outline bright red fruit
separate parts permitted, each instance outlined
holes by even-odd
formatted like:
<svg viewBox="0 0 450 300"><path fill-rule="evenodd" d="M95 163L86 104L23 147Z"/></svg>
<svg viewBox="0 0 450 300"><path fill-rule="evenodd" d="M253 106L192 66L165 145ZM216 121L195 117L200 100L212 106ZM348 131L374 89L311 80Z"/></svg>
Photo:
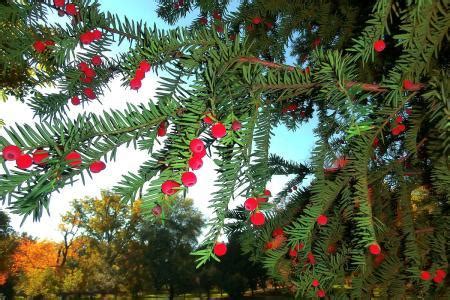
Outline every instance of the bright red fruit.
<svg viewBox="0 0 450 300"><path fill-rule="evenodd" d="M316 264L316 261L314 256L312 252L308 252L307 255L307 257L309 264L314 265Z"/></svg>
<svg viewBox="0 0 450 300"><path fill-rule="evenodd" d="M85 77L89 77L92 78L96 76L96 73L94 69L88 67L88 69L87 67L84 71L83 69L83 73L87 76Z"/></svg>
<svg viewBox="0 0 450 300"><path fill-rule="evenodd" d="M373 244L369 245L369 252L373 255L379 255L381 252L381 247L377 244L379 243L371 243Z"/></svg>
<svg viewBox="0 0 450 300"><path fill-rule="evenodd" d="M145 77L145 71L139 68L135 71L135 75L134 78L140 80L144 79Z"/></svg>
<svg viewBox="0 0 450 300"><path fill-rule="evenodd" d="M264 195L265 195L269 197L271 196L271 194L270 190L266 189L264 191Z"/></svg>
<svg viewBox="0 0 450 300"><path fill-rule="evenodd" d="M258 205L258 201L254 198L249 198L245 201L244 206L247 211L252 211L256 209Z"/></svg>
<svg viewBox="0 0 450 300"><path fill-rule="evenodd" d="M444 278L445 278L447 274L444 270L440 269L437 269L436 272L436 276L438 276Z"/></svg>
<svg viewBox="0 0 450 300"><path fill-rule="evenodd" d="M252 19L252 23L256 25L261 23L262 22L262 18L260 17L255 17Z"/></svg>
<svg viewBox="0 0 450 300"><path fill-rule="evenodd" d="M45 165L45 163L44 161L48 159L49 155L49 154L47 151L43 150L35 150L33 153L33 162L38 165Z"/></svg>
<svg viewBox="0 0 450 300"><path fill-rule="evenodd" d="M96 55L92 57L91 60L92 64L98 66L102 64L102 60L100 56Z"/></svg>
<svg viewBox="0 0 450 300"><path fill-rule="evenodd" d="M378 254L380 255L375 256L374 261L374 265L378 267L383 261L384 261L385 257L383 253Z"/></svg>
<svg viewBox="0 0 450 300"><path fill-rule="evenodd" d="M199 154L205 150L205 146L202 140L201 140L197 138L192 140L191 139L190 146L189 144L190 149L193 153L197 153Z"/></svg>
<svg viewBox="0 0 450 300"><path fill-rule="evenodd" d="M45 51L47 46L44 42L40 41L35 41L33 45L33 47L36 52L41 53Z"/></svg>
<svg viewBox="0 0 450 300"><path fill-rule="evenodd" d="M434 282L438 284L441 283L443 283L441 282L445 279L436 275L433 279Z"/></svg>
<svg viewBox="0 0 450 300"><path fill-rule="evenodd" d="M261 212L255 212L250 216L250 220L253 225L259 226L264 224L265 222L265 215Z"/></svg>
<svg viewBox="0 0 450 300"><path fill-rule="evenodd" d="M295 245L293 249L296 249L294 250L299 251L303 249L304 248L304 244L302 243L298 243L300 244Z"/></svg>
<svg viewBox="0 0 450 300"><path fill-rule="evenodd" d="M431 274L427 271L421 271L420 278L425 281L427 281L431 280Z"/></svg>
<svg viewBox="0 0 450 300"><path fill-rule="evenodd" d="M130 88L134 90L138 90L142 85L141 80L137 79L138 78L133 78L130 82Z"/></svg>
<svg viewBox="0 0 450 300"><path fill-rule="evenodd" d="M324 290L318 290L316 293L316 294L319 298L323 298L327 295L326 294Z"/></svg>
<svg viewBox="0 0 450 300"><path fill-rule="evenodd" d="M161 122L157 130L157 135L161 137L166 135L167 131L166 122Z"/></svg>
<svg viewBox="0 0 450 300"><path fill-rule="evenodd" d="M272 233L272 237L274 237L284 235L284 230L282 228L278 227L279 228L274 229Z"/></svg>
<svg viewBox="0 0 450 300"><path fill-rule="evenodd" d="M207 124L213 124L213 120L208 116L206 116L203 118L203 122Z"/></svg>
<svg viewBox="0 0 450 300"><path fill-rule="evenodd" d="M202 25L206 25L207 23L207 18L206 17L202 17L199 19L199 23Z"/></svg>
<svg viewBox="0 0 450 300"><path fill-rule="evenodd" d="M2 151L3 158L8 161L13 161L17 159L21 154L21 149L18 147L14 145L7 145L9 146L5 146Z"/></svg>
<svg viewBox="0 0 450 300"><path fill-rule="evenodd" d="M191 157L188 162L189 166L192 170L196 170L200 169L203 165L203 163L202 159L194 156L195 157Z"/></svg>
<svg viewBox="0 0 450 300"><path fill-rule="evenodd" d="M93 29L91 33L93 40L99 40L101 39L103 34L102 33L100 30L96 29Z"/></svg>
<svg viewBox="0 0 450 300"><path fill-rule="evenodd" d="M236 120L232 122L232 126L231 126L233 131L239 131L241 128L241 123L238 121Z"/></svg>
<svg viewBox="0 0 450 300"><path fill-rule="evenodd" d="M175 181L171 180L167 180L161 185L161 189L164 194L168 195L172 195L176 193L178 189L176 188L180 187L180 184Z"/></svg>
<svg viewBox="0 0 450 300"><path fill-rule="evenodd" d="M221 16L219 12L218 11L214 11L213 14L213 18L217 20L221 20L222 17Z"/></svg>
<svg viewBox="0 0 450 300"><path fill-rule="evenodd" d="M89 65L85 62L80 62L78 66L80 70L84 72L85 70L89 68Z"/></svg>
<svg viewBox="0 0 450 300"><path fill-rule="evenodd" d="M92 173L98 173L105 169L106 168L106 164L104 162L100 161L96 161L90 164L89 168Z"/></svg>
<svg viewBox="0 0 450 300"><path fill-rule="evenodd" d="M292 257L296 257L298 253L296 250L291 248L289 251L289 256Z"/></svg>
<svg viewBox="0 0 450 300"><path fill-rule="evenodd" d="M31 156L27 154L22 154L24 155L20 155L16 160L17 167L21 169L27 169L32 165L33 161Z"/></svg>
<svg viewBox="0 0 450 300"><path fill-rule="evenodd" d="M221 242L219 242L214 245L214 249L213 250L215 255L220 257L221 256L225 255L227 251L227 247L225 243Z"/></svg>
<svg viewBox="0 0 450 300"><path fill-rule="evenodd" d="M386 47L386 45L384 41L382 40L378 40L376 41L375 41L373 45L376 52L382 52Z"/></svg>
<svg viewBox="0 0 450 300"><path fill-rule="evenodd" d="M65 158L68 163L69 166L74 167L78 167L82 164L81 155L75 151L71 151L73 152L68 153Z"/></svg>
<svg viewBox="0 0 450 300"><path fill-rule="evenodd" d="M378 147L379 143L379 140L376 136L374 140L373 139L372 147L374 148Z"/></svg>
<svg viewBox="0 0 450 300"><path fill-rule="evenodd" d="M93 78L94 77L89 77L84 74L81 74L80 79L83 83L88 84L92 82Z"/></svg>
<svg viewBox="0 0 450 300"><path fill-rule="evenodd" d="M403 81L403 88L406 90L414 90L415 86L415 84L410 80L406 80L408 79L404 80Z"/></svg>
<svg viewBox="0 0 450 300"><path fill-rule="evenodd" d="M162 213L162 209L160 205L157 205L152 208L152 213L154 216L158 216Z"/></svg>
<svg viewBox="0 0 450 300"><path fill-rule="evenodd" d="M401 116L397 116L395 122L398 123L402 123L403 121L403 117Z"/></svg>
<svg viewBox="0 0 450 300"><path fill-rule="evenodd" d="M146 60L142 60L139 65L139 68L145 72L146 72L150 71L151 67L150 63Z"/></svg>
<svg viewBox="0 0 450 300"><path fill-rule="evenodd" d="M71 99L71 103L76 106L77 104L78 106L81 102L78 96L73 96Z"/></svg>
<svg viewBox="0 0 450 300"><path fill-rule="evenodd" d="M90 88L85 88L84 91L84 93L88 99L92 99L91 100L96 98L96 95L94 91Z"/></svg>
<svg viewBox="0 0 450 300"><path fill-rule="evenodd" d="M56 7L63 7L65 3L65 0L54 0L53 2Z"/></svg>
<svg viewBox="0 0 450 300"><path fill-rule="evenodd" d="M181 177L181 180L184 186L189 187L190 187L196 184L197 180L197 179L196 175L192 172L187 171L189 172L184 172Z"/></svg>
<svg viewBox="0 0 450 300"><path fill-rule="evenodd" d="M214 124L211 128L211 132L214 138L215 137L217 139L224 137L226 134L226 128L223 124L219 122L219 123Z"/></svg>
<svg viewBox="0 0 450 300"><path fill-rule="evenodd" d="M206 156L206 149L202 149L204 150L198 153L193 153L193 157L200 158L202 158Z"/></svg>
<svg viewBox="0 0 450 300"><path fill-rule="evenodd" d="M92 33L90 32L87 32L80 34L80 41L81 43L86 45L92 43L94 41L94 37Z"/></svg>
<svg viewBox="0 0 450 300"><path fill-rule="evenodd" d="M327 216L323 215L319 215L317 219L317 223L320 225L326 225L328 221L328 220Z"/></svg>
<svg viewBox="0 0 450 300"><path fill-rule="evenodd" d="M315 278L312 282L312 286L314 287L318 287L320 284L318 280L316 279Z"/></svg>
<svg viewBox="0 0 450 300"><path fill-rule="evenodd" d="M71 3L70 3L65 6L65 10L67 14L72 15L72 16L77 14L77 10L75 4Z"/></svg>

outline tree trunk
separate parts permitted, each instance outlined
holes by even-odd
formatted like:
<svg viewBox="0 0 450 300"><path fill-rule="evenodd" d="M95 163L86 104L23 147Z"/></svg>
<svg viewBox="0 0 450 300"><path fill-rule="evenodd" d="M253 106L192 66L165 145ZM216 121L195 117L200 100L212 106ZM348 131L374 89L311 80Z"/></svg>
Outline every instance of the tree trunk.
<svg viewBox="0 0 450 300"><path fill-rule="evenodd" d="M174 294L174 289L173 285L170 285L169 288L169 294L170 292L169 297L170 298L168 299L173 300L175 295Z"/></svg>

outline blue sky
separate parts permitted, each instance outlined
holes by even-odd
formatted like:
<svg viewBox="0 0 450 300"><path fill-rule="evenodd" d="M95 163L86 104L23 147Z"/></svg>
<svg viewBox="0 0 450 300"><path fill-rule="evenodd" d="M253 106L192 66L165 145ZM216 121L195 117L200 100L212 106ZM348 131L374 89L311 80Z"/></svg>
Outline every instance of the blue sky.
<svg viewBox="0 0 450 300"><path fill-rule="evenodd" d="M100 196L100 189L108 189L112 187L120 180L122 175L130 171L136 171L141 163L146 160L146 153L137 152L125 159L121 159L128 150L122 147L118 152L118 161L109 163L105 172L98 174L83 187L80 182L71 187L64 188L61 192L53 195L50 204L50 216L45 215L39 223L34 223L30 220L26 221L24 225L20 227L21 217L12 215L12 225L18 231L25 231L38 238L60 240L60 236L57 229L61 214L68 210L73 199L88 196ZM114 80L110 83L111 91L106 92L102 100L103 104L97 103L91 103L88 108L72 107L69 116L73 117L82 112L98 112L104 109L122 109L126 107L126 102L139 103L146 103L148 98L154 97L158 79L156 74L152 73L144 79L143 86L138 93L120 87L120 78ZM270 151L289 159L302 162L308 159L314 144L313 126L317 123L313 121L303 126L295 132L289 131L283 127L276 128L271 142ZM157 27L167 29L175 27L165 23L157 17L156 12L157 5L155 1L143 0L124 1L120 0L104 0L100 2L103 10L113 12L137 21L142 20L152 27L155 22ZM211 179L215 177L214 166L212 160L206 160L203 168L197 174L199 180L196 186L189 190L188 196L194 199L194 203L206 216L210 215L207 202L212 191L213 183ZM7 125L18 123L30 123L32 118L32 111L24 104L11 99L6 103L0 103L0 119L4 119ZM276 175L268 185L274 194L279 191L288 178ZM198 12L193 12L177 24L181 26L189 25L193 19L197 17ZM122 44L119 50L126 50L128 45ZM238 204L244 201L240 199L233 203ZM57 21L62 19L55 17ZM236 1L233 6L235 9Z"/></svg>

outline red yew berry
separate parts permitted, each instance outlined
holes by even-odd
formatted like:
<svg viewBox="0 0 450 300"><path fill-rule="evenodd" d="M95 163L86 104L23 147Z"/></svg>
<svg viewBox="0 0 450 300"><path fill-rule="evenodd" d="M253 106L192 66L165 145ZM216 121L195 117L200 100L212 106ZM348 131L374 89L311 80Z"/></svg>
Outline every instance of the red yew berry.
<svg viewBox="0 0 450 300"><path fill-rule="evenodd" d="M399 135L400 133L399 129L397 128L399 127L395 127L391 129L391 133L395 136Z"/></svg>
<svg viewBox="0 0 450 300"><path fill-rule="evenodd" d="M194 156L195 157L191 157L188 162L189 166L192 170L196 170L200 169L203 165L203 163L202 159Z"/></svg>
<svg viewBox="0 0 450 300"><path fill-rule="evenodd" d="M241 123L238 121L236 120L232 122L232 126L231 126L233 131L239 131L241 128Z"/></svg>
<svg viewBox="0 0 450 300"><path fill-rule="evenodd" d="M375 256L374 261L374 265L377 267L384 261L385 257L383 253L378 254L380 255Z"/></svg>
<svg viewBox="0 0 450 300"><path fill-rule="evenodd" d="M226 134L226 127L221 123L219 122L215 124L211 127L211 132L213 137L217 139L219 139L225 136Z"/></svg>
<svg viewBox="0 0 450 300"><path fill-rule="evenodd" d="M222 19L221 15L218 11L214 11L213 14L213 18L216 20L220 20Z"/></svg>
<svg viewBox="0 0 450 300"><path fill-rule="evenodd" d="M80 41L81 43L86 45L92 43L94 41L94 37L92 33L90 32L87 32L80 34Z"/></svg>
<svg viewBox="0 0 450 300"><path fill-rule="evenodd" d="M304 248L304 244L302 243L300 243L296 245L295 244L294 249L297 251L299 251L303 249Z"/></svg>
<svg viewBox="0 0 450 300"><path fill-rule="evenodd" d="M379 140L376 136L374 140L373 139L372 147L374 148L378 147L379 143Z"/></svg>
<svg viewBox="0 0 450 300"><path fill-rule="evenodd" d="M250 220L253 225L259 226L264 224L265 222L265 215L261 212L257 211L259 212L255 212L250 216Z"/></svg>
<svg viewBox="0 0 450 300"><path fill-rule="evenodd" d="M161 185L161 189L163 193L167 195L171 195L175 194L180 186L180 184L175 181L171 180L167 180Z"/></svg>
<svg viewBox="0 0 450 300"><path fill-rule="evenodd" d="M96 29L95 29L91 31L92 39L96 41L97 41L101 39L103 34L102 33L100 30Z"/></svg>
<svg viewBox="0 0 450 300"><path fill-rule="evenodd" d="M189 144L190 149L194 154L197 153L199 154L205 150L205 146L202 140L201 140L197 138L192 140L191 139L190 146Z"/></svg>
<svg viewBox="0 0 450 300"><path fill-rule="evenodd" d="M309 264L313 265L317 264L316 263L315 257L312 252L308 252L307 255L307 257Z"/></svg>
<svg viewBox="0 0 450 300"><path fill-rule="evenodd" d="M34 50L38 53L43 53L46 49L47 46L44 42L40 41L35 41L33 45Z"/></svg>
<svg viewBox="0 0 450 300"><path fill-rule="evenodd" d="M318 280L317 279L313 279L312 284L310 284L314 287L318 287L320 284Z"/></svg>
<svg viewBox="0 0 450 300"><path fill-rule="evenodd" d="M244 206L247 211L252 211L256 209L258 205L258 201L254 198L249 198L245 201Z"/></svg>
<svg viewBox="0 0 450 300"><path fill-rule="evenodd" d="M161 137L166 135L167 131L166 122L164 121L165 122L161 122L157 130L157 135Z"/></svg>
<svg viewBox="0 0 450 300"><path fill-rule="evenodd" d="M305 72L306 74L310 74L310 67L309 66L305 68Z"/></svg>
<svg viewBox="0 0 450 300"><path fill-rule="evenodd" d="M80 70L84 72L86 69L89 69L89 65L85 62L80 62L78 66Z"/></svg>
<svg viewBox="0 0 450 300"><path fill-rule="evenodd" d="M322 298L323 298L327 295L326 294L324 290L318 290L316 293L317 297Z"/></svg>
<svg viewBox="0 0 450 300"><path fill-rule="evenodd" d="M319 215L317 219L317 223L320 225L326 225L328 221L328 220L327 216L323 215Z"/></svg>
<svg viewBox="0 0 450 300"><path fill-rule="evenodd" d="M235 41L236 38L236 34L230 34L229 38L231 41Z"/></svg>
<svg viewBox="0 0 450 300"><path fill-rule="evenodd" d="M83 83L88 84L92 82L93 81L93 77L89 77L84 74L81 74L80 79Z"/></svg>
<svg viewBox="0 0 450 300"><path fill-rule="evenodd" d="M328 244L327 251L329 254L333 254L336 253L336 245L332 244L330 244L329 246Z"/></svg>
<svg viewBox="0 0 450 300"><path fill-rule="evenodd" d="M203 121L205 124L209 124L209 125L213 124L213 121L211 117L209 116L205 116L204 118L203 116Z"/></svg>
<svg viewBox="0 0 450 300"><path fill-rule="evenodd" d="M274 238L278 236L284 235L284 231L281 227L277 227L279 228L274 229L272 233L272 237L274 237Z"/></svg>
<svg viewBox="0 0 450 300"><path fill-rule="evenodd" d="M271 196L271 194L270 190L266 189L264 191L264 195L265 195L269 197Z"/></svg>
<svg viewBox="0 0 450 300"><path fill-rule="evenodd" d="M399 124L397 127L400 133L404 132L406 130L406 126L403 124Z"/></svg>
<svg viewBox="0 0 450 300"><path fill-rule="evenodd" d="M152 213L154 216L158 216L162 213L162 209L160 205L157 205L152 208Z"/></svg>
<svg viewBox="0 0 450 300"><path fill-rule="evenodd" d="M403 117L401 116L397 116L395 120L396 123L402 123L403 121Z"/></svg>
<svg viewBox="0 0 450 300"><path fill-rule="evenodd" d="M135 75L134 78L138 80L141 80L145 78L145 71L139 68L135 71Z"/></svg>
<svg viewBox="0 0 450 300"><path fill-rule="evenodd" d="M441 282L445 279L436 275L437 276L433 277L433 281L438 284L443 283Z"/></svg>
<svg viewBox="0 0 450 300"><path fill-rule="evenodd" d="M137 79L138 78L133 78L130 82L130 88L134 90L138 90L142 85L141 80Z"/></svg>
<svg viewBox="0 0 450 300"><path fill-rule="evenodd" d="M386 45L384 41L382 40L378 40L376 41L375 41L373 45L376 52L381 52L385 49Z"/></svg>
<svg viewBox="0 0 450 300"><path fill-rule="evenodd" d="M196 184L197 180L197 179L196 175L192 172L188 171L189 172L184 172L181 177L181 180L184 186L189 187L190 187Z"/></svg>
<svg viewBox="0 0 450 300"><path fill-rule="evenodd" d="M438 276L444 278L445 278L447 274L444 270L440 269L438 269L434 272L436 272L436 276Z"/></svg>
<svg viewBox="0 0 450 300"><path fill-rule="evenodd" d="M207 23L207 18L206 17L202 17L199 19L199 23L202 25L206 25Z"/></svg>
<svg viewBox="0 0 450 300"><path fill-rule="evenodd" d="M8 145L3 148L2 153L3 158L8 161L13 161L17 159L21 154L21 149L18 147L14 145Z"/></svg>
<svg viewBox="0 0 450 300"><path fill-rule="evenodd" d="M90 164L89 168L92 173L98 173L105 169L106 168L106 164L104 162L100 161L96 161Z"/></svg>
<svg viewBox="0 0 450 300"><path fill-rule="evenodd" d="M100 56L98 55L96 55L92 57L91 60L92 64L96 66L100 66L102 64L102 60Z"/></svg>
<svg viewBox="0 0 450 300"><path fill-rule="evenodd" d="M53 1L54 5L54 6L59 7L63 7L65 3L65 0L55 0Z"/></svg>
<svg viewBox="0 0 450 300"><path fill-rule="evenodd" d="M252 23L256 25L260 24L262 22L262 18L260 17L255 17L252 19Z"/></svg>
<svg viewBox="0 0 450 300"><path fill-rule="evenodd" d="M406 90L414 90L415 86L415 84L410 80L405 79L404 81L403 79L403 88Z"/></svg>
<svg viewBox="0 0 450 300"><path fill-rule="evenodd" d="M294 250L296 249L291 248L289 251L289 256L292 257L296 257L298 255L298 251Z"/></svg>
<svg viewBox="0 0 450 300"><path fill-rule="evenodd" d="M410 108L408 108L404 111L409 115L413 114L412 113L412 109Z"/></svg>
<svg viewBox="0 0 450 300"><path fill-rule="evenodd" d="M427 271L421 271L420 278L425 281L427 281L431 280L431 274Z"/></svg>
<svg viewBox="0 0 450 300"><path fill-rule="evenodd" d="M139 68L145 72L149 72L151 68L151 67L150 63L146 60L142 60L139 65Z"/></svg>
<svg viewBox="0 0 450 300"><path fill-rule="evenodd" d="M216 31L220 33L222 33L224 30L222 26L221 25L217 25L216 27Z"/></svg>
<svg viewBox="0 0 450 300"><path fill-rule="evenodd" d="M217 242L214 246L214 247L213 251L216 256L220 257L226 254L227 250L227 247L225 243L221 242Z"/></svg>
<svg viewBox="0 0 450 300"><path fill-rule="evenodd" d="M265 24L268 29L272 29L273 27L273 23L271 22L265 22Z"/></svg>
<svg viewBox="0 0 450 300"><path fill-rule="evenodd" d="M24 155L20 155L16 160L17 167L24 170L29 168L32 165L33 161L31 156L27 154L22 154Z"/></svg>
<svg viewBox="0 0 450 300"><path fill-rule="evenodd" d="M75 4L71 3L70 3L66 5L65 8L66 13L73 16L77 14L77 10Z"/></svg>
<svg viewBox="0 0 450 300"><path fill-rule="evenodd" d="M85 88L83 91L87 98L92 100L96 98L96 95L92 88Z"/></svg>
<svg viewBox="0 0 450 300"><path fill-rule="evenodd" d="M94 69L88 67L88 69L87 67L84 71L83 69L83 73L84 73L86 77L94 78L96 75L96 73Z"/></svg>
<svg viewBox="0 0 450 300"><path fill-rule="evenodd" d="M369 252L373 255L379 255L381 252L381 248L378 244L378 243L375 242L369 245Z"/></svg>
<svg viewBox="0 0 450 300"><path fill-rule="evenodd" d="M76 106L77 104L78 106L81 102L78 96L73 96L71 99L71 103Z"/></svg>
<svg viewBox="0 0 450 300"><path fill-rule="evenodd" d="M202 149L204 150L198 153L193 153L193 157L200 158L204 158L202 157L206 156L206 149Z"/></svg>
<svg viewBox="0 0 450 300"><path fill-rule="evenodd" d="M38 165L45 165L46 163L45 161L48 159L49 155L49 154L47 151L38 149L34 151L32 156L33 160L34 163Z"/></svg>
<svg viewBox="0 0 450 300"><path fill-rule="evenodd" d="M72 151L66 155L65 160L67 161L68 165L75 168L81 166L82 161L81 156L80 154L75 151Z"/></svg>

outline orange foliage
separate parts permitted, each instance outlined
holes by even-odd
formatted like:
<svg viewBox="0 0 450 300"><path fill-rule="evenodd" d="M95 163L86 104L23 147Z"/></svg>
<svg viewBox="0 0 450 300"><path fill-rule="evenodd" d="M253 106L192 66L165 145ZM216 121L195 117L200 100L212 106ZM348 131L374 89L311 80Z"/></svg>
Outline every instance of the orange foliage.
<svg viewBox="0 0 450 300"><path fill-rule="evenodd" d="M38 269L42 269L52 268L57 266L58 250L58 244L53 242L47 241L38 242L27 239L22 239L19 244L15 252L12 257L13 259L12 271L15 272L21 271L28 272Z"/></svg>
<svg viewBox="0 0 450 300"><path fill-rule="evenodd" d="M5 273L0 272L0 286L5 284L8 277L8 275L9 274Z"/></svg>

